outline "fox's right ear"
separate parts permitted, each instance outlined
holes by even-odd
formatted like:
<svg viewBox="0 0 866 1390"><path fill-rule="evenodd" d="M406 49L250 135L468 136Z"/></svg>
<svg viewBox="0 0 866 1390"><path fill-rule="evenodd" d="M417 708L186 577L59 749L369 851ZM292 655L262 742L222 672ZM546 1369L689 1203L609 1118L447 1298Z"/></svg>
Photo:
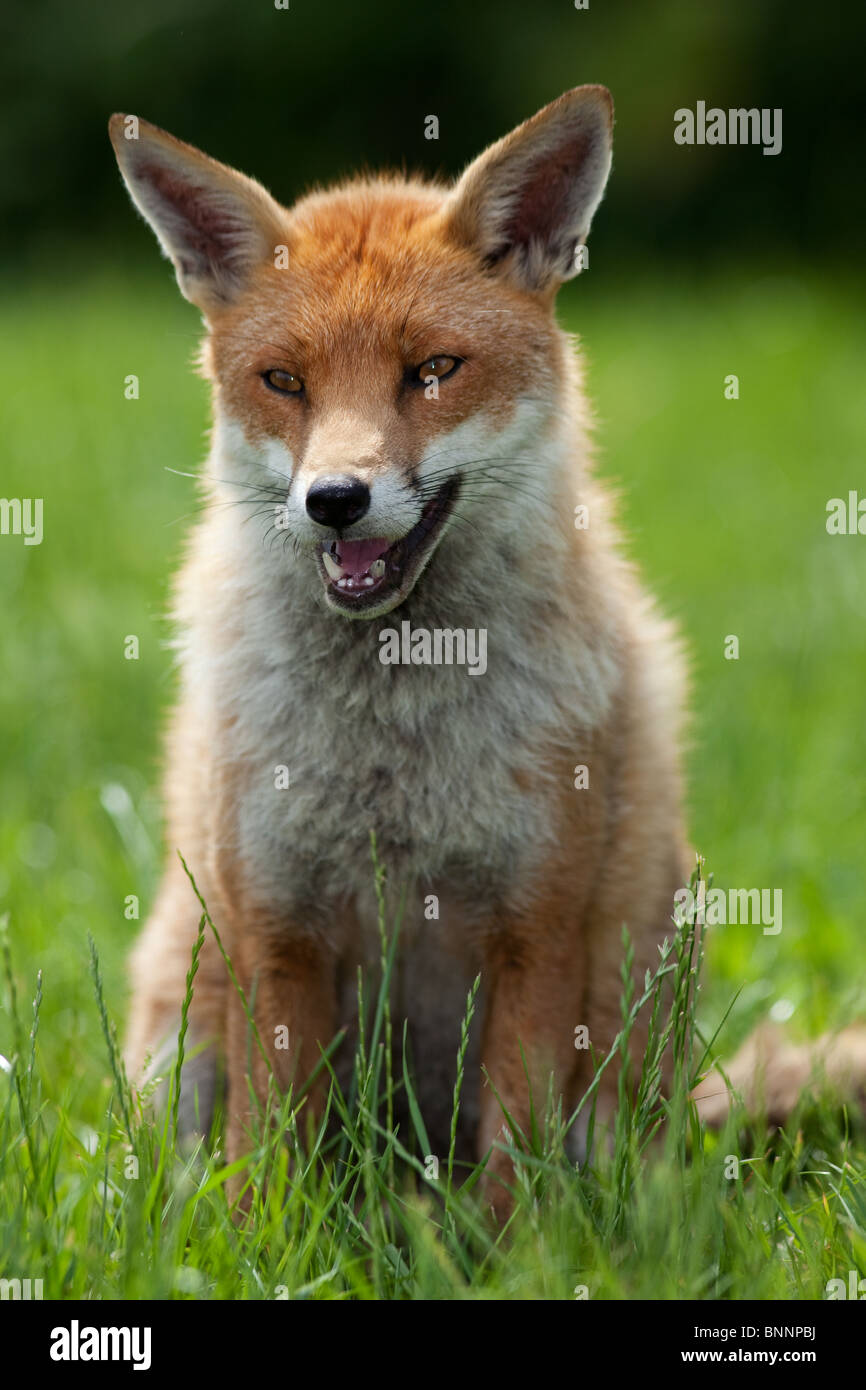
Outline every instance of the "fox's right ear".
<svg viewBox="0 0 866 1390"><path fill-rule="evenodd" d="M136 206L153 228L163 249L173 263L182 294L207 314L230 304L243 289L253 268L267 259L272 265L276 246L286 243L285 213L261 185L156 127L134 116L114 114L109 123L109 133L121 172Z"/></svg>

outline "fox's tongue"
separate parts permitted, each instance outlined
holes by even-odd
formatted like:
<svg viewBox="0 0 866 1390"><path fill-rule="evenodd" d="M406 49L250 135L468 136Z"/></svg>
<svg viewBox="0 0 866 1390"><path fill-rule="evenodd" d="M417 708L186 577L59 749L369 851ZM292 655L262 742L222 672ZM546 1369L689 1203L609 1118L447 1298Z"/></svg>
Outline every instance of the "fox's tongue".
<svg viewBox="0 0 866 1390"><path fill-rule="evenodd" d="M362 540L341 540L336 543L337 548L335 557L344 574L359 577L366 574L372 564L389 549L389 542L382 539Z"/></svg>

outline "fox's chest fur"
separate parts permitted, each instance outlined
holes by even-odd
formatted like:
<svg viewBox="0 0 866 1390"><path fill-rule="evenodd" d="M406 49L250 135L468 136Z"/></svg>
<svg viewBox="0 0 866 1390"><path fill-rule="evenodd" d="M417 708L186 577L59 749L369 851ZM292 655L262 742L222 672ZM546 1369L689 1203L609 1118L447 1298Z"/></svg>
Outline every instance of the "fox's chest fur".
<svg viewBox="0 0 866 1390"><path fill-rule="evenodd" d="M618 675L613 644L593 645L593 628L548 581L557 568L580 588L580 564L559 532L548 533L540 554L524 553L492 520L488 532L449 536L437 555L435 576L419 586L396 613L370 622L352 622L327 611L301 564L274 564L273 545L230 506L218 509L200 532L181 584L181 651L185 682L202 727L213 731L206 742L212 778L233 788L235 843L228 848L246 864L262 895L290 920L327 934L335 905L352 901L364 938L376 927L371 833L394 896L404 889L418 899L459 902L463 919L486 919L502 900L513 903L530 890L557 834L550 813L551 794L569 781L591 734L604 718ZM412 630L486 630L486 670L473 676L467 665L382 664L382 633L408 622Z"/></svg>

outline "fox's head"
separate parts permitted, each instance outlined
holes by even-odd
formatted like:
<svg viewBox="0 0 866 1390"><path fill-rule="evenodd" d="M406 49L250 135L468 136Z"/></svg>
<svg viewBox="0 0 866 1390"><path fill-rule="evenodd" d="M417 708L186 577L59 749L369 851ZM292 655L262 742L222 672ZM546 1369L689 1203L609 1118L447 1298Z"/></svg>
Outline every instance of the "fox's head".
<svg viewBox="0 0 866 1390"><path fill-rule="evenodd" d="M212 487L257 503L291 544L280 548L290 564L307 567L310 585L322 585L328 606L350 617L377 617L403 602L442 544L460 535L466 545L480 523L509 535L531 524L527 508L552 504L553 480L532 470L560 427L569 358L552 312L556 290L580 269L582 247L604 189L611 161L612 102L605 87L584 85L563 95L478 157L453 187L396 179L363 180L307 197L284 209L257 183L142 120L116 114L109 123L113 145L130 194L174 264L181 292L203 312L208 333L204 359L215 386L217 460Z"/></svg>

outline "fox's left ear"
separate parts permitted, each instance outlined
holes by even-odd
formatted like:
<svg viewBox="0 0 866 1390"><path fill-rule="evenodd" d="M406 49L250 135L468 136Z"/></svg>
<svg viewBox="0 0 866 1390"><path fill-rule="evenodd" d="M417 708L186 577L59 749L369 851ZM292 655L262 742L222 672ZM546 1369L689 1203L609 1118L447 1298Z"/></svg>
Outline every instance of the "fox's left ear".
<svg viewBox="0 0 866 1390"><path fill-rule="evenodd" d="M496 266L530 290L547 290L578 273L577 247L584 242L594 213L602 197L611 164L613 105L609 90L599 85L584 85L567 92L489 148L469 166L451 194L445 214L452 235L461 243L474 248L488 267Z"/></svg>

